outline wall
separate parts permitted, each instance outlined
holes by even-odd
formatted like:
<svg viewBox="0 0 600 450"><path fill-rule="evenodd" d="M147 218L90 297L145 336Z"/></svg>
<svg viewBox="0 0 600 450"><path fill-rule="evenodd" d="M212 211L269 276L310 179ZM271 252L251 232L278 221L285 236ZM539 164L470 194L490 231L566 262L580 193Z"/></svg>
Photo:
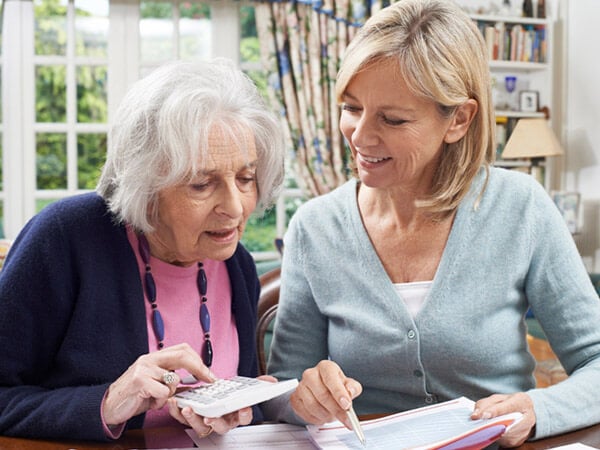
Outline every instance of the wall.
<svg viewBox="0 0 600 450"><path fill-rule="evenodd" d="M581 192L583 207L582 206L583 225L581 231L575 238L588 270L600 273L600 83L598 79L600 72L600 61L597 50L598 28L600 21L600 2L596 0L563 0L560 13L566 23L563 59L566 65L565 69L566 79L563 83L564 95L564 107L562 120L563 130L563 143L565 147L563 189Z"/></svg>

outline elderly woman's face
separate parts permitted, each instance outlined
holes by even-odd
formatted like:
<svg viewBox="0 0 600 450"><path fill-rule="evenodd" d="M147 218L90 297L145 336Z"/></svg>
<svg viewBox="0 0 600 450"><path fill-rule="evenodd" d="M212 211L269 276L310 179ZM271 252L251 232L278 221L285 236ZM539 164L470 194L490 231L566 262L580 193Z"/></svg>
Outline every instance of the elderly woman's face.
<svg viewBox="0 0 600 450"><path fill-rule="evenodd" d="M253 137L249 131L245 137L247 144L245 149L240 150L237 144L226 134L222 134L217 131L209 135L209 157L203 164L203 170L191 183L177 186L165 190L159 194L159 222L154 233L149 236L154 253L158 251L157 257L169 262L184 265L189 265L206 258L217 260L224 260L232 256L243 233L248 217L256 207L257 199L256 165L257 155Z"/></svg>

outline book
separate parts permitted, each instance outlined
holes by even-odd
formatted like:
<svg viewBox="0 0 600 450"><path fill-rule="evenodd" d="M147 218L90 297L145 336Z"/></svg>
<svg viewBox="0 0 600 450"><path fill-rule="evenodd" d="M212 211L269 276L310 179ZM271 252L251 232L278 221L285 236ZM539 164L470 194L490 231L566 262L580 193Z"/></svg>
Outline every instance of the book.
<svg viewBox="0 0 600 450"><path fill-rule="evenodd" d="M474 420L470 418L476 402L462 397L446 402L361 422L366 441L366 448L398 450L402 449L413 450L476 450L484 448L500 438L508 428L522 420L522 413L512 413L485 420ZM339 422L319 426L313 425L306 426L310 436L316 447L324 450L337 449L359 449L363 448L353 432L347 429Z"/></svg>

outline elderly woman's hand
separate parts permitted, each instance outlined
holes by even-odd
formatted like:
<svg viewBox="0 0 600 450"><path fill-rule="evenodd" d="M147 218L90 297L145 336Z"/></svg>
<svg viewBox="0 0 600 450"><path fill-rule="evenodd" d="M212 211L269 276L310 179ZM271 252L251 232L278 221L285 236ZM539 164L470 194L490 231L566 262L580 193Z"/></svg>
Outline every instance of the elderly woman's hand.
<svg viewBox="0 0 600 450"><path fill-rule="evenodd" d="M352 400L362 393L362 387L359 382L351 378L346 377L340 367L333 361L324 360L318 363L315 367L305 370L298 386L290 399L292 407L297 415L307 422L314 424L322 424L336 419L345 424L348 429L352 428L347 416L346 411L350 408Z"/></svg>
<svg viewBox="0 0 600 450"><path fill-rule="evenodd" d="M498 443L500 446L508 448L517 447L522 444L531 436L536 422L536 418L531 398L525 393L522 392L508 395L498 394L491 395L476 402L474 411L471 417L473 419L486 419L514 412L521 412L524 418L518 423L511 427L510 430L503 434Z"/></svg>
<svg viewBox="0 0 600 450"><path fill-rule="evenodd" d="M173 398L168 400L169 414L183 424L192 427L198 436L203 438L207 436L213 431L219 434L224 434L240 425L247 425L251 423L253 418L252 407L244 408L237 411L218 418L208 418L198 415L189 407L179 408L175 399ZM277 379L272 376L265 375L257 377L259 379L276 383Z"/></svg>
<svg viewBox="0 0 600 450"><path fill-rule="evenodd" d="M191 427L199 437L203 438L209 435L213 430L219 434L224 434L233 429L241 425L247 425L251 423L253 416L251 407L244 408L217 418L209 418L198 415L191 408L187 406L181 409L177 405L175 398L169 400L168 404L170 415L183 424Z"/></svg>
<svg viewBox="0 0 600 450"><path fill-rule="evenodd" d="M197 379L209 382L214 381L214 377L208 368L204 365L200 356L187 344L180 344L141 356L113 383L109 386L102 405L102 414L104 421L107 425L117 425L123 423L132 417L151 409L161 409L175 392L180 378L173 372L174 378L169 384L165 384L163 378L166 373L178 369L185 369Z"/></svg>

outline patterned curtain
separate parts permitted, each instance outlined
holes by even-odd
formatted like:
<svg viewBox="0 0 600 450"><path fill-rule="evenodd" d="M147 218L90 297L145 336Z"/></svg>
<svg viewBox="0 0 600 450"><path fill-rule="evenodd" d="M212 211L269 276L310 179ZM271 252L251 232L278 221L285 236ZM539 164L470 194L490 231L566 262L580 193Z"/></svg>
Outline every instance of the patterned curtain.
<svg viewBox="0 0 600 450"><path fill-rule="evenodd" d="M290 170L294 171L295 177L307 196L317 196L328 192L345 182L349 177L346 146L338 127L339 111L335 96L334 85L339 63L349 41L368 16L384 6L382 0L345 0L301 1L284 0L280 1L266 1L254 4L263 65L269 75L269 90L270 100L276 111L280 111L289 147L292 154Z"/></svg>

